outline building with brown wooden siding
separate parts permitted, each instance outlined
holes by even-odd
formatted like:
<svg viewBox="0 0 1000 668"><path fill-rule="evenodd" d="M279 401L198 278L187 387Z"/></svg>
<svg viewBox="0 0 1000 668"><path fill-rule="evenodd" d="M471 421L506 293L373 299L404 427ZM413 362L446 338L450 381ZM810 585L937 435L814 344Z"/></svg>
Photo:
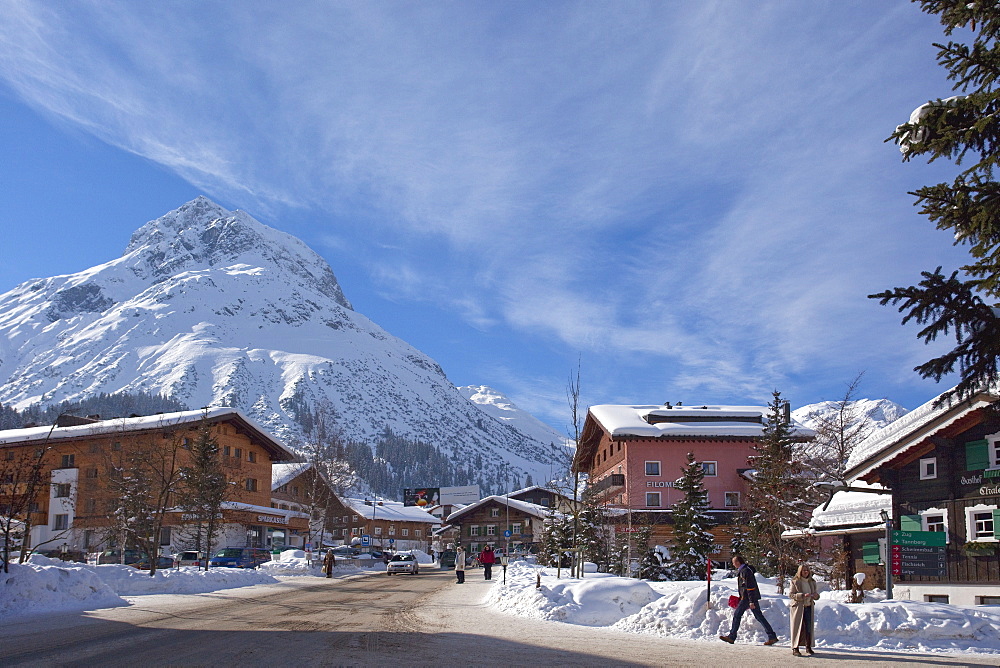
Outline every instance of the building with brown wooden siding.
<svg viewBox="0 0 1000 668"><path fill-rule="evenodd" d="M555 512L551 508L518 500L505 496L496 495L487 497L453 512L446 520L448 526L453 528L456 542L462 544L470 555L474 555L488 545L515 553L536 552L543 534L545 521ZM508 530L511 536L504 536Z"/></svg>
<svg viewBox="0 0 1000 668"><path fill-rule="evenodd" d="M880 484L891 492L891 522L895 531L918 532L916 538L926 539L924 532L944 534L945 560L943 575L927 575L928 567L916 559L898 565L903 572L895 578L893 598L967 605L1000 605L1000 411L1000 390L980 393L966 401L936 405L936 398L876 432L857 447L849 462L848 479ZM877 549L871 538L846 535L855 566L864 568L864 555Z"/></svg>
<svg viewBox="0 0 1000 668"><path fill-rule="evenodd" d="M218 443L223 468L233 490L223 507L223 532L215 544L262 547L285 546L290 535L306 529L305 515L271 508L271 463L292 460L295 455L241 412L230 408L213 409L107 420L63 416L55 425L0 431L0 472L10 469L0 477L0 497L18 493L16 464L38 452L42 459L42 483L31 505L32 528L28 537L31 546L39 549L63 547L79 553L106 548L114 503L106 484L110 454L134 451L171 453L171 471L184 466L190 461L189 447L205 423ZM178 508L168 514L160 542L163 553L192 548L185 539L185 525L191 520Z"/></svg>
<svg viewBox="0 0 1000 668"><path fill-rule="evenodd" d="M329 512L331 518L329 525L333 540L346 545L352 545L364 548L365 535L372 548L396 551L418 549L430 554L433 530L441 524L440 520L422 508L415 506L406 506L400 502L370 498L334 497Z"/></svg>

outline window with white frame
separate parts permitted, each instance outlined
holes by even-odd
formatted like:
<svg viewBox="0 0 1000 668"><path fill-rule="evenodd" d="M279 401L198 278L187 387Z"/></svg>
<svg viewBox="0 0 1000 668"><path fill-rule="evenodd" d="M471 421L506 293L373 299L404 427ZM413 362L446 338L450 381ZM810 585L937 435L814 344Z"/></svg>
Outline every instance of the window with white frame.
<svg viewBox="0 0 1000 668"><path fill-rule="evenodd" d="M711 461L702 462L702 467L706 477L717 477L717 462Z"/></svg>
<svg viewBox="0 0 1000 668"><path fill-rule="evenodd" d="M394 525L390 525L388 532L389 537L390 536L394 536L396 532L396 528Z"/></svg>
<svg viewBox="0 0 1000 668"><path fill-rule="evenodd" d="M477 536L481 535L480 530L481 532L481 527L477 525L473 525L471 526L470 527L470 536Z"/></svg>
<svg viewBox="0 0 1000 668"><path fill-rule="evenodd" d="M938 476L936 456L929 458L923 458L919 460L919 479L921 480L936 479Z"/></svg>
<svg viewBox="0 0 1000 668"><path fill-rule="evenodd" d="M377 535L381 535L382 533L382 527L375 527L374 530L374 534Z"/></svg>
<svg viewBox="0 0 1000 668"><path fill-rule="evenodd" d="M740 507L740 492L726 492L724 501L725 507L730 508Z"/></svg>
<svg viewBox="0 0 1000 668"><path fill-rule="evenodd" d="M988 443L988 451L990 468L1000 468L1000 433L989 435L985 437Z"/></svg>
<svg viewBox="0 0 1000 668"><path fill-rule="evenodd" d="M996 505L989 506L980 504L965 509L966 515L966 525L968 540L970 542L996 542L995 525Z"/></svg>
<svg viewBox="0 0 1000 668"><path fill-rule="evenodd" d="M499 517L500 513L500 509L498 508L491 508L490 513L490 517Z"/></svg>
<svg viewBox="0 0 1000 668"><path fill-rule="evenodd" d="M495 536L497 533L497 525L487 525L486 530L486 535L491 536Z"/></svg>
<svg viewBox="0 0 1000 668"><path fill-rule="evenodd" d="M516 535L520 535L522 532L522 527L521 523L512 523L511 530L512 534Z"/></svg>
<svg viewBox="0 0 1000 668"><path fill-rule="evenodd" d="M645 476L660 476L660 461L645 461Z"/></svg>
<svg viewBox="0 0 1000 668"><path fill-rule="evenodd" d="M422 536L422 530L420 529L415 529L414 533L416 538L417 536L418 538Z"/></svg>
<svg viewBox="0 0 1000 668"><path fill-rule="evenodd" d="M661 496L659 492L647 492L646 495L646 507L660 507L661 503Z"/></svg>
<svg viewBox="0 0 1000 668"><path fill-rule="evenodd" d="M54 530L59 531L68 529L68 514L58 514L54 516Z"/></svg>
<svg viewBox="0 0 1000 668"><path fill-rule="evenodd" d="M948 542L948 533L947 510L939 508L930 508L920 512L921 522L923 531L938 532L942 532L946 534L946 542Z"/></svg>
<svg viewBox="0 0 1000 668"><path fill-rule="evenodd" d="M407 528L402 528L401 531L401 535L404 537L408 537L409 535L409 529Z"/></svg>

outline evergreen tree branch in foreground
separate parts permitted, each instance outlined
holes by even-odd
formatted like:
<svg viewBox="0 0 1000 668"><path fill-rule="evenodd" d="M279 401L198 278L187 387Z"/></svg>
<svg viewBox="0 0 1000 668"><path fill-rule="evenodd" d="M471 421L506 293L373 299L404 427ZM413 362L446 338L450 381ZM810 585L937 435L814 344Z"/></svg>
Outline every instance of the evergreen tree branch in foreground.
<svg viewBox="0 0 1000 668"><path fill-rule="evenodd" d="M947 70L954 90L963 93L953 97L929 101L913 112L908 123L900 125L889 139L899 144L904 162L921 156L932 162L943 157L958 166L971 162L953 181L924 187L912 192L921 211L938 229L951 232L955 244L967 245L972 261L946 277L939 266L934 272L922 272L923 279L917 286L899 287L868 296L884 305L893 304L904 314L903 325L912 320L924 326L917 337L929 343L942 334L953 334L956 344L952 350L913 369L923 377L938 380L957 371L961 379L955 388L941 395L940 402L969 398L977 391L996 384L1000 375L1000 316L1000 184L994 178L994 170L1000 157L1000 49L996 39L1000 31L1000 9L995 2L960 0L921 0L922 11L939 16L945 34L950 36L957 27L970 30L974 37L972 46L952 41L938 45L937 62Z"/></svg>

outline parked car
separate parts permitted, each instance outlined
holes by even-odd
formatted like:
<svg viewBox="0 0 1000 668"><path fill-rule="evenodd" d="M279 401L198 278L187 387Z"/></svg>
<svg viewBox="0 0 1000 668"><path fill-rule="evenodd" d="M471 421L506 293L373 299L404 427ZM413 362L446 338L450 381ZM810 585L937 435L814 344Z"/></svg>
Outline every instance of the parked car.
<svg viewBox="0 0 1000 668"><path fill-rule="evenodd" d="M176 566L203 566L204 554L196 551L183 551L175 554L173 558Z"/></svg>
<svg viewBox="0 0 1000 668"><path fill-rule="evenodd" d="M124 561L122 558L122 551L118 549L109 549L103 551L98 554L95 560L96 564L124 564L129 565L139 561L146 555L138 550L128 549L124 550Z"/></svg>
<svg viewBox="0 0 1000 668"><path fill-rule="evenodd" d="M456 559L456 552L453 550L447 550L442 552L439 558L439 564L442 569L450 569L454 568Z"/></svg>
<svg viewBox="0 0 1000 668"><path fill-rule="evenodd" d="M391 557L386 567L387 574L391 575L399 573L406 573L414 575L419 574L419 565L415 556L409 553L400 553Z"/></svg>
<svg viewBox="0 0 1000 668"><path fill-rule="evenodd" d="M49 558L65 561L85 563L87 562L87 556L84 552L71 550L63 551L60 549L52 549L35 552Z"/></svg>
<svg viewBox="0 0 1000 668"><path fill-rule="evenodd" d="M271 560L271 554L268 550L260 548L238 547L228 547L220 550L209 560L209 565L219 567L250 568L254 568Z"/></svg>
<svg viewBox="0 0 1000 668"><path fill-rule="evenodd" d="M350 558L355 557L360 554L360 550L351 546L343 545L331 549L336 557L343 557Z"/></svg>
<svg viewBox="0 0 1000 668"><path fill-rule="evenodd" d="M174 558L167 556L156 557L156 567L158 570L163 569L168 569L174 567ZM150 570L150 561L147 557L143 557L138 561L127 565L140 570Z"/></svg>

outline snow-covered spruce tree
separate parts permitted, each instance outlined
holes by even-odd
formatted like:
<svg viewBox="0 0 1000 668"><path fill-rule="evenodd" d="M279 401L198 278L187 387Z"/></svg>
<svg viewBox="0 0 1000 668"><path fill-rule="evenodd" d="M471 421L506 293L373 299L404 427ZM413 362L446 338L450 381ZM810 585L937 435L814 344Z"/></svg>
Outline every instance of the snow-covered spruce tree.
<svg viewBox="0 0 1000 668"><path fill-rule="evenodd" d="M649 559L649 553L652 552L650 544L652 537L653 526L648 522L639 526L637 530L629 534L631 538L631 553L633 561L638 561L639 573L632 572L632 564L628 564L629 576L636 575L642 579L650 579L659 580L662 570L659 559L655 557L655 565ZM643 564L648 564L645 573L648 577L644 577Z"/></svg>
<svg viewBox="0 0 1000 668"><path fill-rule="evenodd" d="M748 489L749 524L745 553L764 576L777 576L779 592L783 593L785 577L793 573L799 562L812 555L811 545L805 540L788 541L781 538L784 530L804 528L808 524L814 504L810 478L805 475L803 464L795 455L795 437L787 420L786 403L778 391L773 391L773 401L769 405L762 437L753 447L756 454L748 458L754 474Z"/></svg>
<svg viewBox="0 0 1000 668"><path fill-rule="evenodd" d="M572 547L573 517L557 513L552 515L545 521L539 553L539 561L543 566L556 567L565 563L564 558L565 550Z"/></svg>
<svg viewBox="0 0 1000 668"><path fill-rule="evenodd" d="M700 462L696 461L693 453L687 453L687 466L682 467L682 476L675 485L685 496L673 506L674 534L670 542L670 558L667 572L670 578L676 580L693 580L705 578L707 560L713 549L715 540L713 534L707 529L713 524L708 512L708 494L703 484L704 478L704 470Z"/></svg>
<svg viewBox="0 0 1000 668"><path fill-rule="evenodd" d="M923 377L938 380L958 370L960 383L940 397L940 401L968 398L978 390L1000 381L1000 249L1000 185L994 172L1000 157L1000 6L995 2L983 0L921 0L922 11L938 16L948 37L958 28L972 35L972 43L936 43L938 63L946 69L957 96L926 102L912 113L909 122L899 126L889 139L898 142L904 161L923 156L930 162L943 158L963 166L952 182L926 186L912 192L922 212L939 229L949 231L957 244L967 245L972 262L946 274L940 268L922 273L923 280L915 286L894 288L868 297L897 306L905 324L911 320L923 326L916 336L928 343L943 334L955 336L955 348L914 368Z"/></svg>
<svg viewBox="0 0 1000 668"><path fill-rule="evenodd" d="M585 493L581 512L579 516L578 525L577 543L581 550L583 560L595 563L601 572L607 572L610 560L610 548L608 536L610 529L607 522L604 510L591 496Z"/></svg>
<svg viewBox="0 0 1000 668"><path fill-rule="evenodd" d="M185 516L192 518L185 525L185 530L195 549L210 557L215 547L215 542L221 529L222 504L233 493L233 484L228 480L222 465L219 446L212 433L207 419L203 419L199 425L196 437L189 442L190 463L181 470L180 492L181 504ZM207 558L203 560L202 568L208 571L209 563Z"/></svg>
<svg viewBox="0 0 1000 668"><path fill-rule="evenodd" d="M653 548L647 548L642 553L639 563L639 570L638 575L639 579L657 581L667 578L665 568L662 564L659 556Z"/></svg>

